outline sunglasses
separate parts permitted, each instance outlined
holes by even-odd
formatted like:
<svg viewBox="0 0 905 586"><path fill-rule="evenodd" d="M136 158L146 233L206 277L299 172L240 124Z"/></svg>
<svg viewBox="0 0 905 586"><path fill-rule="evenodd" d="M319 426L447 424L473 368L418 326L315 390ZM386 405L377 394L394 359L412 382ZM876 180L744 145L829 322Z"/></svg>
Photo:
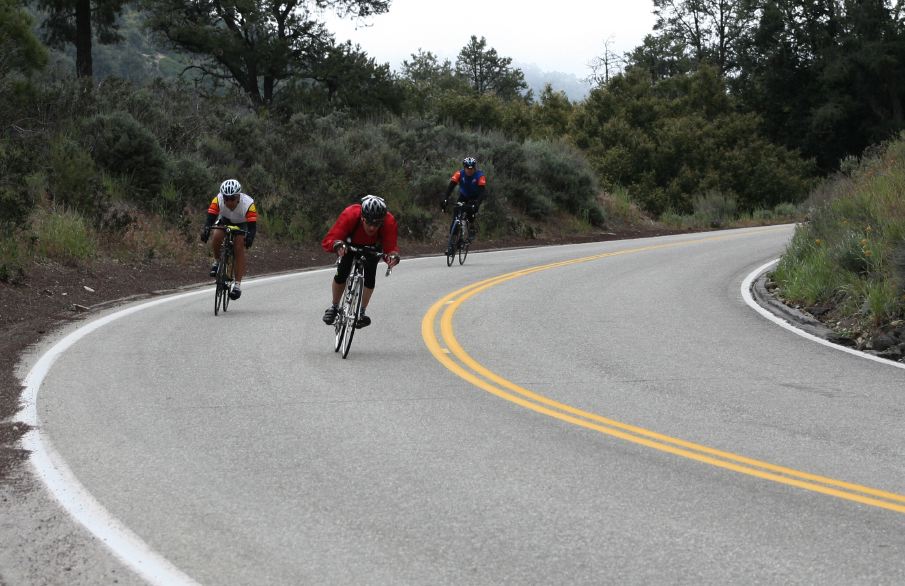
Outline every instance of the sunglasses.
<svg viewBox="0 0 905 586"><path fill-rule="evenodd" d="M239 198L239 195L235 194L237 195L228 195L224 196L224 200L227 201L231 201L235 200Z"/></svg>
<svg viewBox="0 0 905 586"><path fill-rule="evenodd" d="M384 221L382 220L372 220L364 219L364 222L368 225L374 227L379 227L383 225Z"/></svg>

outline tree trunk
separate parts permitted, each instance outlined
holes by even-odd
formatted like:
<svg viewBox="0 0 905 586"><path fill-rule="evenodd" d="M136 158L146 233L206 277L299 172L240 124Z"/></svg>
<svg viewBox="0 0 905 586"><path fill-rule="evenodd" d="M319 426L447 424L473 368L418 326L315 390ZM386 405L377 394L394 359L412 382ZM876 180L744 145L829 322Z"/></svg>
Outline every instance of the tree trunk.
<svg viewBox="0 0 905 586"><path fill-rule="evenodd" d="M263 104L263 99L260 90L258 78L258 71L257 64L253 62L246 62L247 72L247 76L244 82L245 90L256 106L259 106Z"/></svg>
<svg viewBox="0 0 905 586"><path fill-rule="evenodd" d="M92 47L91 4L91 0L76 0L75 6L76 28L76 37L75 41L76 49L76 68L78 77L93 77Z"/></svg>
<svg viewBox="0 0 905 586"><path fill-rule="evenodd" d="M272 103L275 81L274 76L266 76L263 78L264 100L265 105L269 105Z"/></svg>

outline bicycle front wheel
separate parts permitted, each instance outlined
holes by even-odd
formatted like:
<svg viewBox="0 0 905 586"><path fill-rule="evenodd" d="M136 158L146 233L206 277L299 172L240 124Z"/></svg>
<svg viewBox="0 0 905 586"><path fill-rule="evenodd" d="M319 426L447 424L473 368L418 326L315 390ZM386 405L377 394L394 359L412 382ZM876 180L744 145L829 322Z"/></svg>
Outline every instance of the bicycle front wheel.
<svg viewBox="0 0 905 586"><path fill-rule="evenodd" d="M225 285L223 295L223 312L227 311L230 300L231 285L235 282L236 270L236 258L231 249L227 249L225 262L226 266Z"/></svg>
<svg viewBox="0 0 905 586"><path fill-rule="evenodd" d="M334 352L339 352L346 327L346 321L344 313L341 308L334 322L335 333Z"/></svg>
<svg viewBox="0 0 905 586"><path fill-rule="evenodd" d="M228 301L227 263L226 248L221 251L216 276L215 299L215 305L214 310L215 316L218 315L221 306L225 312Z"/></svg>
<svg viewBox="0 0 905 586"><path fill-rule="evenodd" d="M337 315L334 322L335 335L334 346L334 351L337 352L340 350L347 326L346 313L347 304L346 300L350 294L347 288L343 293L342 300L339 306Z"/></svg>
<svg viewBox="0 0 905 586"><path fill-rule="evenodd" d="M342 359L347 358L355 331L358 319L361 313L363 280L360 276L356 275L353 279L351 294L348 305L345 309L349 312L346 314L347 322L342 342Z"/></svg>
<svg viewBox="0 0 905 586"><path fill-rule="evenodd" d="M461 237L460 230L460 222L456 220L450 230L446 254L447 258L447 266L451 266L455 257L459 241Z"/></svg>

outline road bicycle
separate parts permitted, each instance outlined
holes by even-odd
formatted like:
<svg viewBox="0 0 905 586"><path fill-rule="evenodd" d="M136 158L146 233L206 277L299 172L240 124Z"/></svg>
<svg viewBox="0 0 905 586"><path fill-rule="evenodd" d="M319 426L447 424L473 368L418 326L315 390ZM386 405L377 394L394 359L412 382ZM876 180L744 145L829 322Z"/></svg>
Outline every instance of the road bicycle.
<svg viewBox="0 0 905 586"><path fill-rule="evenodd" d="M236 273L236 258L234 248L234 241L236 236L243 235L247 232L235 225L216 225L211 228L225 231L225 237L221 247L216 275L215 299L214 312L216 317L221 309L226 313L230 300L229 294L233 286Z"/></svg>
<svg viewBox="0 0 905 586"><path fill-rule="evenodd" d="M459 265L463 265L468 254L470 243L470 225L468 219L468 213L467 205L460 201L455 204L455 208L453 212L453 221L450 229L447 250L446 249L447 266L452 266L454 259L458 255Z"/></svg>
<svg viewBox="0 0 905 586"><path fill-rule="evenodd" d="M365 259L370 258L383 258L384 254L373 246L356 246L346 243L346 254L354 254L351 272L348 278L343 292L334 324L335 331L334 352L341 352L344 360L348 355L357 325L363 314L362 308L363 298ZM389 277L392 268L388 266L385 275ZM338 264L341 259L336 259Z"/></svg>

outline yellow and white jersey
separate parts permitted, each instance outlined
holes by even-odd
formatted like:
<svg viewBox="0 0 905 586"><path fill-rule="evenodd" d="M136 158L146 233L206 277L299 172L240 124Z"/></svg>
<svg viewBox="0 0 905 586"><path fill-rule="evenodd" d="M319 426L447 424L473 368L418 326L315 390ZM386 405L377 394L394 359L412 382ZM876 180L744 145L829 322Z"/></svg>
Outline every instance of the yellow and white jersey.
<svg viewBox="0 0 905 586"><path fill-rule="evenodd" d="M231 210L225 205L222 194L216 195L212 200L208 210L208 214L216 214L230 223L256 222L257 218L257 213L254 201L248 194L240 194L239 202L235 209Z"/></svg>

